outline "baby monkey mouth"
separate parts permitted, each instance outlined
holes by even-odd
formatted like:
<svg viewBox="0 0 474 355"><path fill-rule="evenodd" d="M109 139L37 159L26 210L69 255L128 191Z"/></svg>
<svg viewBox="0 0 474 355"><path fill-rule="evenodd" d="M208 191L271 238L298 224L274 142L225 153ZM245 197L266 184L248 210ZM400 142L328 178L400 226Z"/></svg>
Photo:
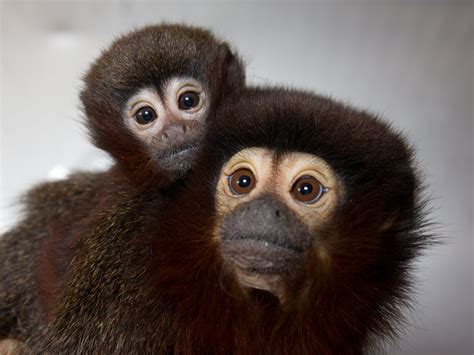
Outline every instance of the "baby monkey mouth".
<svg viewBox="0 0 474 355"><path fill-rule="evenodd" d="M156 158L160 167L163 171L169 175L177 177L181 177L191 169L194 165L197 159L199 151L200 145L198 140L193 142L174 147L166 151L162 151L157 154Z"/></svg>
<svg viewBox="0 0 474 355"><path fill-rule="evenodd" d="M197 160L204 134L204 123L192 123L187 125L187 129L183 128L179 125L174 124L167 128L163 133L168 138L165 140L156 140L154 151L154 158L162 172L172 178L181 178L193 167Z"/></svg>
<svg viewBox="0 0 474 355"><path fill-rule="evenodd" d="M181 156L186 155L192 154L192 152L198 149L198 142L194 142L192 143L191 143L175 147L171 150L167 152L163 152L163 154L159 156L159 159L162 160L178 158Z"/></svg>

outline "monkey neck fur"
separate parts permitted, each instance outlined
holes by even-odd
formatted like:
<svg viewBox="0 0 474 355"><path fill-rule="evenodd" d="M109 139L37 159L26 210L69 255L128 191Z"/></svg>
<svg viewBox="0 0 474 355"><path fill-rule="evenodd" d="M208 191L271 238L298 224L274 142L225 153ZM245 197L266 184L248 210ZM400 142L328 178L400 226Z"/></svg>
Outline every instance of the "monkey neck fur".
<svg viewBox="0 0 474 355"><path fill-rule="evenodd" d="M211 185L209 175L218 166L198 165L191 177L166 194L154 188L149 191L134 187L121 174L107 183L106 196L90 213L74 234L80 236L70 261L71 279L65 281L71 293L57 302L55 312L62 314L49 328L70 330L67 342L77 344L78 353L83 343L103 344L102 353L130 352L187 354L193 351L200 353L277 354L282 353L311 354L358 354L378 336L394 336L401 317L401 310L409 296L411 281L408 265L427 238L416 229L421 218L410 202L416 185L403 149L397 161L401 161L398 172L408 172L406 189L394 183L389 185L392 197L406 190L404 208L393 222L375 230L377 205L365 201L366 194L387 192L377 182L392 179L399 180L388 163L384 179L370 180L393 155L402 143L392 142L397 149L370 149L374 144L363 135L354 135L353 131L368 126L362 114L351 112L338 118L334 131L325 141L329 144L354 140L350 146L353 150L340 170L353 175L353 169L359 169L359 175L364 177L364 189L354 188L356 198L347 199L338 212L339 219L323 233L318 233L315 249L326 241L328 258L310 256L308 265L284 281L284 292L272 290L262 291L241 283L234 270L226 265L212 232L217 218L214 208L214 192L202 187ZM309 137L315 137L314 151L324 148L318 135L314 135L314 117L321 117L322 133L326 133L325 112L320 113L320 107L329 107L330 113L341 111L325 101L305 120L287 120L292 115L281 114L284 120L276 122L284 134L284 148L288 145L288 136L300 141L300 127L292 128L293 122L307 122ZM247 134L256 135L243 141L256 142L262 135L244 125L245 133L235 128L238 142ZM373 133L380 145L386 141L385 127L378 127ZM249 118L254 111L259 120L265 115L247 104ZM363 163L353 165L352 155L364 158ZM223 146L225 152L235 152L239 146ZM221 144L232 144L231 140L225 139L213 146L213 150ZM289 107L305 107L292 101L284 104ZM372 159L377 163L374 169L369 169ZM211 165L217 162L204 155ZM272 113L277 100L271 100ZM114 339L129 339L118 344ZM221 132L219 137L233 137ZM337 151L337 146L325 148ZM366 157L368 150L374 155ZM275 132L270 127L265 132ZM299 93L293 100L300 100Z"/></svg>
<svg viewBox="0 0 474 355"><path fill-rule="evenodd" d="M102 187L91 201L97 205L79 222L57 227L60 235L69 235L73 237L60 243L68 243L68 255L59 257L57 249L52 249L49 244L43 245L54 270L72 269L69 280L60 275L44 285L53 285L54 295L42 293L54 300L47 303L51 315L62 314L52 322L48 330L69 328L68 342L76 343L79 352L84 340L79 335L86 334L91 342L123 336L127 339L143 339L143 342L125 342L119 350L115 341L105 342L105 352L163 352L187 353L191 349L214 353L251 353L274 354L281 353L358 354L367 342L371 330L390 329L388 318L375 316L386 301L377 290L360 279L329 276L322 265L310 265L296 277L287 281L284 296L276 296L269 292L242 285L233 271L225 266L217 244L209 234L215 218L211 196L193 185L178 183L165 195L159 188L148 190L131 186L127 175L111 172L100 177ZM85 307L78 309L81 304L95 304L101 311L99 329L96 316ZM58 297L64 287L75 290L67 297ZM114 324L121 324L128 334L121 334ZM351 291L364 288L364 297ZM90 196L85 196L84 203L91 204ZM44 343L48 341L48 334L42 334ZM93 274L89 257L93 257Z"/></svg>

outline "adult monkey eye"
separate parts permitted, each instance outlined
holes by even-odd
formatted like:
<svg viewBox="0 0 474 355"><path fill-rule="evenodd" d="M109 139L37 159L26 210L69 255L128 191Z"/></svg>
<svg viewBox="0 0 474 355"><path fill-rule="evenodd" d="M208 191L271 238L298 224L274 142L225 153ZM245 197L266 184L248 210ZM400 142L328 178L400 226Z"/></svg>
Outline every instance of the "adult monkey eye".
<svg viewBox="0 0 474 355"><path fill-rule="evenodd" d="M153 108L149 107L151 106L147 106L139 109L134 115L136 122L142 125L148 124L154 121L157 117L157 115Z"/></svg>
<svg viewBox="0 0 474 355"><path fill-rule="evenodd" d="M297 200L306 204L312 204L317 202L323 195L327 190L317 179L311 176L301 176L293 185L291 191L292 196Z"/></svg>
<svg viewBox="0 0 474 355"><path fill-rule="evenodd" d="M256 179L254 175L250 169L242 168L237 170L226 178L228 178L228 184L231 191L234 195L240 195L247 194L254 189L256 183Z"/></svg>
<svg viewBox="0 0 474 355"><path fill-rule="evenodd" d="M178 105L179 109L184 110L189 110L199 105L200 99L199 94L195 92L191 91L187 91L180 95L178 99Z"/></svg>

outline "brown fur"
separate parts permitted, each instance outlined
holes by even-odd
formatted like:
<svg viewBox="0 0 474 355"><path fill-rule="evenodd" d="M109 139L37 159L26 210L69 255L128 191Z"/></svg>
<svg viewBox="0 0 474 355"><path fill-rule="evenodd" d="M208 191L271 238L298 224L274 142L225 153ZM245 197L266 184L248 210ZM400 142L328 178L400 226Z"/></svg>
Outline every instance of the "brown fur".
<svg viewBox="0 0 474 355"><path fill-rule="evenodd" d="M301 92L276 89L248 89L220 104L220 114L211 121L205 148L194 172L183 180L171 183L162 179L144 149L129 135L115 141L112 133L123 129L107 119L127 96L127 83L142 83L143 77L133 76L124 81L111 81L113 95L100 85L83 94L90 126L97 143L116 158L117 164L110 172L97 176L85 175L89 182L74 184L74 180L46 185L31 194L25 221L2 239L0 255L6 255L0 266L0 328L6 335L26 340L29 353L126 354L131 353L162 354L359 354L374 345L378 338L395 336L404 306L409 302L412 285L412 262L432 240L423 230L423 207L419 197L420 190L411 150L402 137L387 125L371 115L326 98ZM291 151L310 153L324 159L344 184L345 197L317 235L313 236L314 251L321 247L325 254L310 253L300 271L286 278L287 300L284 307L271 293L241 287L232 268L226 263L214 234L216 228L215 189L220 169L229 158L241 149L254 146L270 148L280 154ZM50 197L56 202L46 209L36 202ZM91 79L99 85L104 77L93 69ZM114 74L114 57L106 62Z"/></svg>
<svg viewBox="0 0 474 355"><path fill-rule="evenodd" d="M122 118L123 106L128 98L145 86L153 86L159 91L164 83L173 76L182 75L193 77L201 83L208 92L211 108L209 114L211 120L217 106L225 96L237 94L244 83L244 74L241 62L226 43L215 38L209 31L200 28L178 25L165 24L157 26L150 26L122 36L111 45L92 66L85 78L85 87L81 94L87 125L93 142L100 148L111 154L115 161L114 167L106 173L78 173L63 181L38 185L24 197L24 219L15 227L0 238L0 338L14 338L25 341L35 332L40 332L47 319L51 318L57 295L61 291L74 254L75 240L96 223L97 213L110 207L110 195L126 199L130 190L140 189L148 185L162 189L172 188L172 179L160 171L154 161L153 155L126 127ZM123 198L115 187L116 179L126 188Z"/></svg>
<svg viewBox="0 0 474 355"><path fill-rule="evenodd" d="M11 337L25 340L25 336L40 327L39 323L43 316L39 312L38 301L39 291L35 281L36 259L41 251L40 244L47 239L53 230L59 228L58 224L61 220L65 242L68 238L70 223L82 219L91 204L96 202L96 193L99 189L103 174L80 173L72 176L69 180L42 184L37 186L23 198L23 202L26 207L23 220L18 226L3 235L0 240L0 253L1 257L0 270L0 337ZM62 247L58 244L57 248Z"/></svg>
<svg viewBox="0 0 474 355"><path fill-rule="evenodd" d="M148 150L136 136L126 127L122 118L122 111L128 98L134 95L138 89L151 86L161 93L164 85L172 76L190 76L201 82L208 91L211 100L210 117L222 98L227 95L237 95L244 84L244 75L241 62L230 50L227 44L216 40L209 31L198 28L164 24L159 26L151 26L128 34L118 39L93 65L84 79L86 86L81 95L87 123L94 144L112 155L120 169L131 175L135 183L151 183L165 187L172 181L155 164L153 152Z"/></svg>
<svg viewBox="0 0 474 355"><path fill-rule="evenodd" d="M205 150L196 170L183 184L179 183L165 194L149 187L145 191L128 183L125 174L114 173L114 182L104 188L104 204L95 208L90 223L83 224L72 247L74 256L63 279L63 291L51 310L52 318L44 332L39 332L28 342L35 352L68 353L277 354L359 354L374 345L379 338L395 336L401 313L410 298L413 259L433 240L422 231L423 220L418 181L414 170L411 151L401 136L373 116L325 98L300 92L250 89L234 102L225 103L218 120L213 121ZM240 287L232 269L225 262L213 234L216 222L214 193L221 166L240 149L253 146L266 147L279 152L300 151L320 156L332 167L343 183L346 194L320 234L313 236L314 247L322 246L327 252L327 259L311 253L299 272L286 279L288 295L285 307L270 293Z"/></svg>

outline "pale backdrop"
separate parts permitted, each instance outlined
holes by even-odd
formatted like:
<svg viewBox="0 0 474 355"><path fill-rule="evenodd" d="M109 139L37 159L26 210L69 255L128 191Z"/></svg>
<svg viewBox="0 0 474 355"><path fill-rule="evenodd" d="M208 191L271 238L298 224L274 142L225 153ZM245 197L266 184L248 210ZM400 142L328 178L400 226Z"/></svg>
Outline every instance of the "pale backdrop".
<svg viewBox="0 0 474 355"><path fill-rule="evenodd" d="M387 346L387 354L473 354L472 303L473 266L472 262L473 136L472 98L473 28L472 8L469 2L449 1L333 1L305 3L215 1L205 2L161 2L9 1L0 1L1 17L1 200L1 230L7 229L18 216L15 202L21 192L45 178L59 178L72 169L97 169L106 167L109 161L90 145L81 126L78 97L82 76L89 64L116 35L141 25L163 21L180 21L209 27L235 45L246 59L249 82L287 85L304 88L331 95L381 114L405 131L416 146L420 167L424 171L434 203L433 219L441 224L440 232L449 239L446 245L432 250L418 265L419 282L416 311L410 315L411 325L397 347Z"/></svg>

